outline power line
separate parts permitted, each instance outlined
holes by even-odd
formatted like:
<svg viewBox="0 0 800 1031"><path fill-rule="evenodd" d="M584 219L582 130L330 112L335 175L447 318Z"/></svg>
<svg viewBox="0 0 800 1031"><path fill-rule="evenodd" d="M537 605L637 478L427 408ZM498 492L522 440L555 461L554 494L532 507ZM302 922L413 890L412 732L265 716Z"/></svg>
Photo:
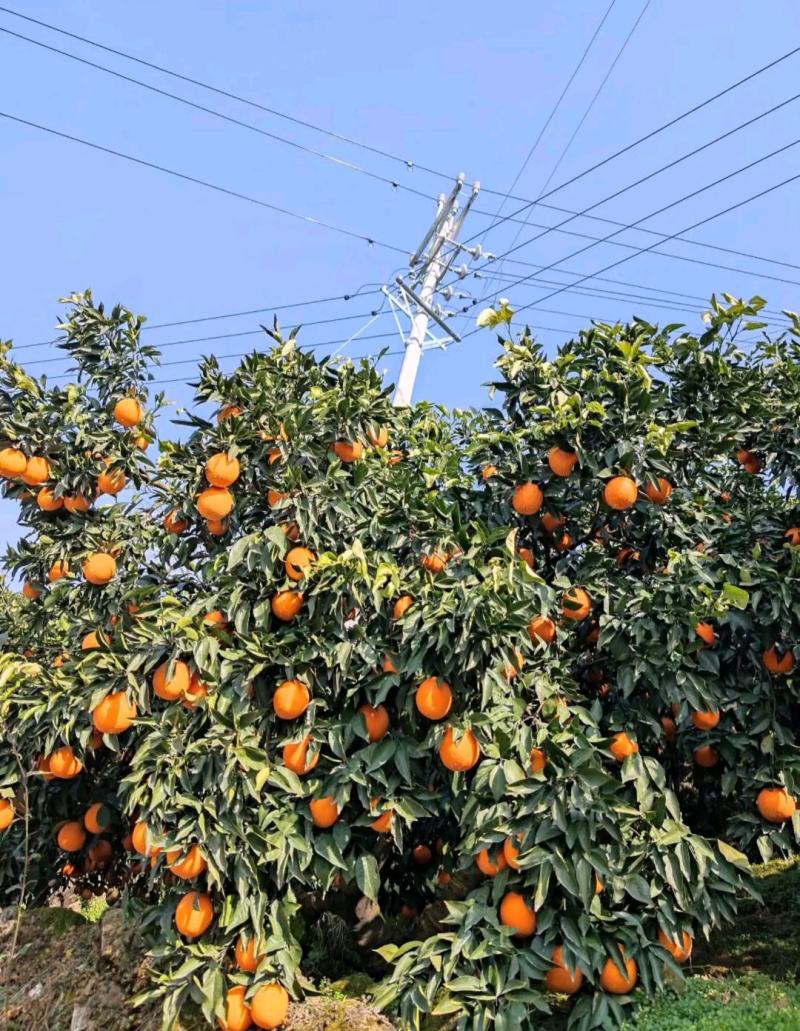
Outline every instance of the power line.
<svg viewBox="0 0 800 1031"><path fill-rule="evenodd" d="M166 167L28 120L0 110L0 116L16 123L31 127L52 135L163 173L234 198L239 199L307 223L318 226L366 243L371 246L378 246L397 253L407 254L409 249L394 246L365 235L344 228L314 217L298 213L263 200Z"/></svg>

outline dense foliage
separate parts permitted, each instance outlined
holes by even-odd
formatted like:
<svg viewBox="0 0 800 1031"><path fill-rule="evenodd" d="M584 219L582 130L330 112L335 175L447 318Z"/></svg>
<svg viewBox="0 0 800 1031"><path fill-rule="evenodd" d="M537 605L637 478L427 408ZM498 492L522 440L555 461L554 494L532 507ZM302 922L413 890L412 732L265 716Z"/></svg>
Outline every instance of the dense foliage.
<svg viewBox="0 0 800 1031"><path fill-rule="evenodd" d="M784 335L742 346L737 335L763 329L760 300L713 302L702 337L675 326L595 324L549 359L527 330L501 340L499 408L453 414L429 403L396 410L372 365L319 361L274 326L270 350L253 353L230 375L206 359L180 439L152 443L160 400L146 393L156 355L139 340L142 321L120 307L110 313L75 295L63 329L78 381L63 389L30 378L4 354L0 362L0 472L28 533L6 563L26 584L25 598L3 599L2 740L0 744L0 890L38 897L69 881L86 892L124 883L128 906L153 938L154 984L169 1023L189 997L230 1028L279 1026L288 1000L312 989L321 936L373 949L362 958L382 978L376 1001L413 1027L423 1013L459 1015L462 1029L535 1028L550 1007L549 989L572 995L571 1027L616 1027L635 983L651 993L679 975L694 938L735 915L737 890L748 889L747 858L792 851L800 828L793 797L800 784L797 720L800 685L794 662L800 640L800 321L793 316Z"/></svg>

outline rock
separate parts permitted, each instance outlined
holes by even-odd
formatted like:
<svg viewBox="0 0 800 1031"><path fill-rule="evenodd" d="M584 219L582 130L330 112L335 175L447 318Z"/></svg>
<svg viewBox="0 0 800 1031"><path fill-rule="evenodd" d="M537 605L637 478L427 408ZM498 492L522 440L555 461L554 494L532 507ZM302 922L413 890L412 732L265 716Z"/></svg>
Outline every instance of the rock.
<svg viewBox="0 0 800 1031"><path fill-rule="evenodd" d="M88 1004L76 1004L73 1008L70 1031L91 1031L93 1026L91 1020L91 1010Z"/></svg>
<svg viewBox="0 0 800 1031"><path fill-rule="evenodd" d="M120 908L109 908L104 914L100 923L100 951L103 958L116 966L120 966L128 960L132 953L139 954L142 950L143 946L139 937L134 928L125 922Z"/></svg>

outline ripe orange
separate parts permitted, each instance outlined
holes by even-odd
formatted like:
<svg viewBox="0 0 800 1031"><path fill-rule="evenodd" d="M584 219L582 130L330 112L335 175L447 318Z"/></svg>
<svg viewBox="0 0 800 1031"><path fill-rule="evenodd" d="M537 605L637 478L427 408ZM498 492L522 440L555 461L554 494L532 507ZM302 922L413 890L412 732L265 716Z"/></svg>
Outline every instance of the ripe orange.
<svg viewBox="0 0 800 1031"><path fill-rule="evenodd" d="M695 632L698 637L700 637L707 646L713 646L716 640L716 634L713 626L706 622L697 622L695 628Z"/></svg>
<svg viewBox="0 0 800 1031"><path fill-rule="evenodd" d="M603 494L604 501L610 508L620 511L628 509L635 505L638 494L638 488L634 480L628 476L616 476L609 480L605 486Z"/></svg>
<svg viewBox="0 0 800 1031"><path fill-rule="evenodd" d="M785 532L784 536L792 548L793 547L800 547L800 527L792 527Z"/></svg>
<svg viewBox="0 0 800 1031"><path fill-rule="evenodd" d="M247 939L242 934L236 942L235 951L236 962L239 969L244 972L254 973L262 959L266 956L266 951L262 951L262 943L253 937Z"/></svg>
<svg viewBox="0 0 800 1031"><path fill-rule="evenodd" d="M283 492L273 489L269 489L267 493L267 501L270 508L275 508L283 501L289 497L288 493Z"/></svg>
<svg viewBox="0 0 800 1031"><path fill-rule="evenodd" d="M226 534L228 528L227 523L223 520L210 519L212 520L206 520L206 529L211 536L220 537Z"/></svg>
<svg viewBox="0 0 800 1031"><path fill-rule="evenodd" d="M419 712L428 719L436 721L442 719L448 715L452 707L453 697L451 688L443 679L436 677L427 677L418 687L415 697L415 703Z"/></svg>
<svg viewBox="0 0 800 1031"><path fill-rule="evenodd" d="M194 844L189 849L185 856L180 849L167 850L166 855L166 860L170 871L179 878L187 880L199 876L206 871L208 864L199 845Z"/></svg>
<svg viewBox="0 0 800 1031"><path fill-rule="evenodd" d="M659 929L658 934L658 941L673 957L679 963L684 963L691 957L693 946L693 939L690 933L686 931L682 932L680 941L665 934L663 930Z"/></svg>
<svg viewBox="0 0 800 1031"><path fill-rule="evenodd" d="M609 993L622 995L627 994L635 987L638 979L638 967L634 959L624 959L624 950L620 945L620 951L623 955L625 974L618 968L614 960L610 958L606 961L602 969L600 980L601 986Z"/></svg>
<svg viewBox="0 0 800 1031"><path fill-rule="evenodd" d="M80 774L84 767L82 762L76 758L73 749L69 746L62 746L52 753L46 760L48 772L53 776L60 779L72 779Z"/></svg>
<svg viewBox="0 0 800 1031"><path fill-rule="evenodd" d="M561 994L572 995L579 991L584 981L584 974L577 966L572 970L565 964L563 956L563 947L559 945L554 948L551 958L553 965L545 977L545 984L548 991Z"/></svg>
<svg viewBox="0 0 800 1031"><path fill-rule="evenodd" d="M431 553L421 556L421 565L429 572L436 574L441 573L446 567L448 560L448 556L438 549Z"/></svg>
<svg viewBox="0 0 800 1031"><path fill-rule="evenodd" d="M191 890L182 897L175 911L175 923L179 933L188 938L196 938L202 935L212 924L214 915L213 905L210 898L207 894Z"/></svg>
<svg viewBox="0 0 800 1031"><path fill-rule="evenodd" d="M96 586L103 586L109 583L116 575L117 567L115 559L109 554L98 552L89 556L85 561L82 569L84 578L90 583Z"/></svg>
<svg viewBox="0 0 800 1031"><path fill-rule="evenodd" d="M304 579L307 574L307 570L311 567L316 557L312 551L304 547L295 547L290 549L285 558L285 568L287 576L292 580L296 582Z"/></svg>
<svg viewBox="0 0 800 1031"><path fill-rule="evenodd" d="M113 412L113 416L116 422L127 428L131 428L139 424L143 416L143 409L141 404L135 397L126 397L116 402Z"/></svg>
<svg viewBox="0 0 800 1031"><path fill-rule="evenodd" d="M151 843L151 835L146 823L140 820L134 826L131 836L131 844L133 849L138 853L146 857L151 856L157 856L162 850Z"/></svg>
<svg viewBox="0 0 800 1031"><path fill-rule="evenodd" d="M409 595L403 595L398 598L393 607L393 617L395 621L400 620L403 616L414 603L414 599Z"/></svg>
<svg viewBox="0 0 800 1031"><path fill-rule="evenodd" d="M505 894L501 902L499 910L500 920L504 925L513 929L516 937L528 937L534 934L537 924L536 913L523 896L516 892L510 891Z"/></svg>
<svg viewBox="0 0 800 1031"><path fill-rule="evenodd" d="M592 605L590 597L584 589L576 586L562 596L562 613L565 619L576 621L581 621L587 617L591 611Z"/></svg>
<svg viewBox="0 0 800 1031"><path fill-rule="evenodd" d="M275 714L279 719L288 720L296 719L304 713L310 704L311 698L309 689L303 682L297 679L286 679L278 686L273 696L273 706Z"/></svg>
<svg viewBox="0 0 800 1031"><path fill-rule="evenodd" d="M778 650L774 644L773 646L763 652L762 657L763 664L768 671L775 675L785 675L791 672L794 666L794 657L791 649L787 649L782 655Z"/></svg>
<svg viewBox="0 0 800 1031"><path fill-rule="evenodd" d="M251 1000L251 1011L254 1023L260 1028L273 1031L281 1026L285 1021L288 1014L289 998L287 991L282 985L277 982L273 982L258 988Z"/></svg>
<svg viewBox="0 0 800 1031"><path fill-rule="evenodd" d="M226 452L220 452L209 458L205 466L205 475L208 482L212 487L227 488L237 481L240 475L240 463L238 459L230 457Z"/></svg>
<svg viewBox="0 0 800 1031"><path fill-rule="evenodd" d="M532 549L525 547L521 547L517 549L518 556L527 564L530 569L535 569L535 557Z"/></svg>
<svg viewBox="0 0 800 1031"><path fill-rule="evenodd" d="M99 495L106 494L115 496L123 490L127 482L126 476L121 468L116 468L109 471L107 470L100 473L97 480L97 492ZM104 459L105 463L108 467L111 463L111 459Z"/></svg>
<svg viewBox="0 0 800 1031"><path fill-rule="evenodd" d="M541 526L547 533L552 534L566 524L566 518L546 511L540 518Z"/></svg>
<svg viewBox="0 0 800 1031"><path fill-rule="evenodd" d="M555 544L556 550L563 553L571 549L574 545L575 541L572 535L568 533L563 533L558 539Z"/></svg>
<svg viewBox="0 0 800 1031"><path fill-rule="evenodd" d="M361 458L363 451L363 446L358 442L353 442L345 440L338 440L332 446L333 451L342 463L353 463Z"/></svg>
<svg viewBox="0 0 800 1031"><path fill-rule="evenodd" d="M445 767L454 772L466 772L478 763L481 753L480 746L471 729L466 730L460 740L456 743L454 730L452 726L448 726L439 748L439 755Z"/></svg>
<svg viewBox="0 0 800 1031"><path fill-rule="evenodd" d="M578 461L578 456L574 452L563 450L557 447L552 447L548 453L548 463L551 470L554 474L560 477L569 477L573 471Z"/></svg>
<svg viewBox="0 0 800 1031"><path fill-rule="evenodd" d="M201 516L209 520L221 520L227 517L233 509L234 503L233 495L227 488L215 487L208 487L198 495L196 503L197 509Z"/></svg>
<svg viewBox="0 0 800 1031"><path fill-rule="evenodd" d="M187 663L181 660L175 660L172 665L172 677L167 677L170 666L170 661L166 660L159 665L153 675L152 682L153 690L157 697L167 701L174 701L181 698L190 687L190 671Z"/></svg>
<svg viewBox="0 0 800 1031"><path fill-rule="evenodd" d="M516 837L506 837L503 843L502 850L504 859L509 868L516 870L520 870L520 865L518 861L520 850L517 843L521 840L521 835L516 835Z"/></svg>
<svg viewBox="0 0 800 1031"><path fill-rule="evenodd" d="M27 462L27 458L21 450L11 447L5 447L0 452L0 477L10 479L21 477L26 470Z"/></svg>
<svg viewBox="0 0 800 1031"><path fill-rule="evenodd" d="M700 730L710 730L716 727L720 720L720 710L710 710L708 711L696 711L692 713L692 722L695 727Z"/></svg>
<svg viewBox="0 0 800 1031"><path fill-rule="evenodd" d="M38 492L36 496L37 504L42 511L49 512L54 512L58 511L64 507L64 500L62 496L56 497L53 488L46 487L42 487Z"/></svg>
<svg viewBox="0 0 800 1031"><path fill-rule="evenodd" d="M293 620L300 611L303 605L304 597L302 593L294 591L279 591L273 597L271 601L271 609L273 614L282 621L289 622Z"/></svg>
<svg viewBox="0 0 800 1031"><path fill-rule="evenodd" d="M238 417L243 414L243 409L237 405L232 403L230 403L223 406L217 414L217 423L221 424L229 419Z"/></svg>
<svg viewBox="0 0 800 1031"><path fill-rule="evenodd" d="M109 641L105 634L92 631L85 635L81 643L82 650L86 651L100 648L109 644Z"/></svg>
<svg viewBox="0 0 800 1031"><path fill-rule="evenodd" d="M542 507L544 500L543 492L539 486L531 482L527 482L517 486L514 491L512 499L512 507L519 514L525 516L531 516L537 513Z"/></svg>
<svg viewBox="0 0 800 1031"><path fill-rule="evenodd" d="M89 832L96 835L104 832L111 825L111 812L102 802L98 802L91 805L87 810L83 818L84 825Z"/></svg>
<svg viewBox="0 0 800 1031"><path fill-rule="evenodd" d="M663 506L667 504L673 490L672 484L663 477L659 477L657 486L652 483L648 483L645 489L646 496L656 505Z"/></svg>
<svg viewBox="0 0 800 1031"><path fill-rule="evenodd" d="M41 594L41 590L36 588L30 583L26 582L22 589L22 593L25 598L29 600L37 600Z"/></svg>
<svg viewBox="0 0 800 1031"><path fill-rule="evenodd" d="M617 554L615 560L616 564L620 566L624 565L629 558L633 561L638 561L640 557L640 553L631 547L626 545L621 548Z"/></svg>
<svg viewBox="0 0 800 1031"><path fill-rule="evenodd" d="M487 481L498 474L498 467L492 464L488 464L482 468L481 472L482 480Z"/></svg>
<svg viewBox="0 0 800 1031"><path fill-rule="evenodd" d="M376 742L382 739L389 730L390 720L388 713L384 705L379 704L376 708L366 703L360 706L359 711L363 717L370 742Z"/></svg>
<svg viewBox="0 0 800 1031"><path fill-rule="evenodd" d="M704 745L694 750L693 755L694 760L697 765L706 768L710 768L716 765L719 761L719 754L713 746L709 745Z"/></svg>
<svg viewBox="0 0 800 1031"><path fill-rule="evenodd" d="M222 1031L248 1031L252 1026L252 1014L250 1008L245 1001L247 987L243 985L235 985L228 990L225 1002L225 1017L217 1020Z"/></svg>
<svg viewBox="0 0 800 1031"><path fill-rule="evenodd" d="M385 426L378 428L369 428L367 432L367 437L371 445L378 448L384 448L387 446L389 438L388 430Z"/></svg>
<svg viewBox="0 0 800 1031"><path fill-rule="evenodd" d="M91 506L91 501L81 494L70 496L65 495L63 499L65 509L71 514L82 514L88 511Z"/></svg>
<svg viewBox="0 0 800 1031"><path fill-rule="evenodd" d="M133 442L136 447L141 450L146 451L152 442L145 434L138 434L133 438Z"/></svg>
<svg viewBox="0 0 800 1031"><path fill-rule="evenodd" d="M507 681L511 681L517 677L525 665L525 659L522 653L518 648L513 648L513 654L514 656L513 661L506 661L503 666L502 672L504 677Z"/></svg>
<svg viewBox="0 0 800 1031"><path fill-rule="evenodd" d="M39 456L33 456L27 459L25 470L20 477L25 484L32 486L38 486L45 482L51 478L51 470L47 459Z"/></svg>
<svg viewBox="0 0 800 1031"><path fill-rule="evenodd" d="M753 452L743 448L737 451L736 455L737 459L747 473L753 475L761 471L763 464L760 458Z"/></svg>
<svg viewBox="0 0 800 1031"><path fill-rule="evenodd" d="M288 539L293 542L299 541L300 536L300 530L297 524L292 522L281 523L281 528Z"/></svg>
<svg viewBox="0 0 800 1031"><path fill-rule="evenodd" d="M629 737L627 733L623 732L619 732L614 734L610 750L615 759L622 762L630 756L639 752L639 745Z"/></svg>
<svg viewBox="0 0 800 1031"><path fill-rule="evenodd" d="M100 839L90 846L87 853L86 871L105 868L113 854L113 848L110 842L104 839Z"/></svg>
<svg viewBox="0 0 800 1031"><path fill-rule="evenodd" d="M556 626L553 620L547 617L540 616L533 619L528 626L528 632L531 639L534 643L539 640L545 643L549 643L553 641L556 635Z"/></svg>
<svg viewBox="0 0 800 1031"><path fill-rule="evenodd" d="M394 660L398 657L395 654L387 652L384 656L382 666L383 672L390 674L395 674L399 672Z"/></svg>
<svg viewBox="0 0 800 1031"><path fill-rule="evenodd" d="M177 507L171 509L166 515L163 521L163 526L166 531L175 535L180 535L188 528L189 522L184 518L180 518L178 514L179 510Z"/></svg>
<svg viewBox="0 0 800 1031"><path fill-rule="evenodd" d="M320 798L314 799L309 803L309 808L314 825L320 828L327 828L333 825L337 820L340 814L340 809L333 796L329 795Z"/></svg>
<svg viewBox="0 0 800 1031"><path fill-rule="evenodd" d="M433 855L431 850L426 844L417 844L412 851L412 856L413 862L417 865L427 865L432 861Z"/></svg>
<svg viewBox="0 0 800 1031"><path fill-rule="evenodd" d="M194 671L191 676L189 686L186 691L182 700L183 707L189 710L195 709L201 700L209 695L209 689L208 685L200 680L197 671Z"/></svg>
<svg viewBox="0 0 800 1031"><path fill-rule="evenodd" d="M677 726L675 722L671 717L663 716L660 721L663 729L666 740L671 743L677 739Z"/></svg>
<svg viewBox="0 0 800 1031"><path fill-rule="evenodd" d="M57 844L62 851L69 852L78 852L85 844L87 835L82 825L79 821L66 821L60 828L57 834Z"/></svg>
<svg viewBox="0 0 800 1031"><path fill-rule="evenodd" d="M312 741L310 733L298 742L288 743L283 747L282 756L283 764L299 776L303 776L315 768L319 761L320 755L319 751L309 760L308 751Z"/></svg>
<svg viewBox="0 0 800 1031"><path fill-rule="evenodd" d="M387 833L391 832L393 823L394 813L390 808L370 823L371 829L377 833Z"/></svg>
<svg viewBox="0 0 800 1031"><path fill-rule="evenodd" d="M226 629L229 625L226 615L220 610L211 610L203 615L203 625L209 628L222 629Z"/></svg>
<svg viewBox="0 0 800 1031"><path fill-rule="evenodd" d="M11 824L14 820L15 814L12 802L5 797L0 800L0 832L5 831Z"/></svg>
<svg viewBox="0 0 800 1031"><path fill-rule="evenodd" d="M534 775L543 772L547 763L547 758L543 749L539 748L534 748L531 750L530 757L531 768Z"/></svg>
<svg viewBox="0 0 800 1031"><path fill-rule="evenodd" d="M783 787L762 788L759 793L756 804L762 818L772 823L781 823L792 818L797 808L795 801Z"/></svg>
<svg viewBox="0 0 800 1031"><path fill-rule="evenodd" d="M484 848L476 855L476 864L479 870L487 876L491 877L495 876L507 867L507 862L503 852L502 848L496 851L496 858L493 860L489 848Z"/></svg>

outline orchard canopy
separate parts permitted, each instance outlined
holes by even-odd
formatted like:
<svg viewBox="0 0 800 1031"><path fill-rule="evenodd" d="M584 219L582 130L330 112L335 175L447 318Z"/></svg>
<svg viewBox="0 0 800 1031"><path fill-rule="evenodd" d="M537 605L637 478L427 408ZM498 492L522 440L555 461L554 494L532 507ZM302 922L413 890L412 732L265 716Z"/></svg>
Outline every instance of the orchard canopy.
<svg viewBox="0 0 800 1031"><path fill-rule="evenodd" d="M571 1028L618 1025L635 985L650 993L679 978L695 939L732 918L749 882L748 859L792 852L798 843L800 676L800 318L789 313L777 338L760 318L763 300L712 299L701 336L679 326L594 324L549 356L507 308L484 316L486 347L501 342L490 408L452 412L428 402L397 410L373 364L321 361L275 324L264 346L227 374L212 357L200 363L194 411L178 412L175 439L161 438L164 398L149 391L158 355L141 341L142 317L96 305L88 293L69 297L61 344L75 365L68 386L31 378L3 347L0 359L0 469L5 497L16 500L24 537L7 552L0 663L0 891L5 902L37 902L70 884L84 893L118 887L153 946L153 994L162 997L167 1027L189 999L227 1030L280 1027L290 1001L313 991L322 952L347 948L376 979L375 1004L415 1029L428 1013L453 1017L464 1031L534 1029L568 996Z"/></svg>

